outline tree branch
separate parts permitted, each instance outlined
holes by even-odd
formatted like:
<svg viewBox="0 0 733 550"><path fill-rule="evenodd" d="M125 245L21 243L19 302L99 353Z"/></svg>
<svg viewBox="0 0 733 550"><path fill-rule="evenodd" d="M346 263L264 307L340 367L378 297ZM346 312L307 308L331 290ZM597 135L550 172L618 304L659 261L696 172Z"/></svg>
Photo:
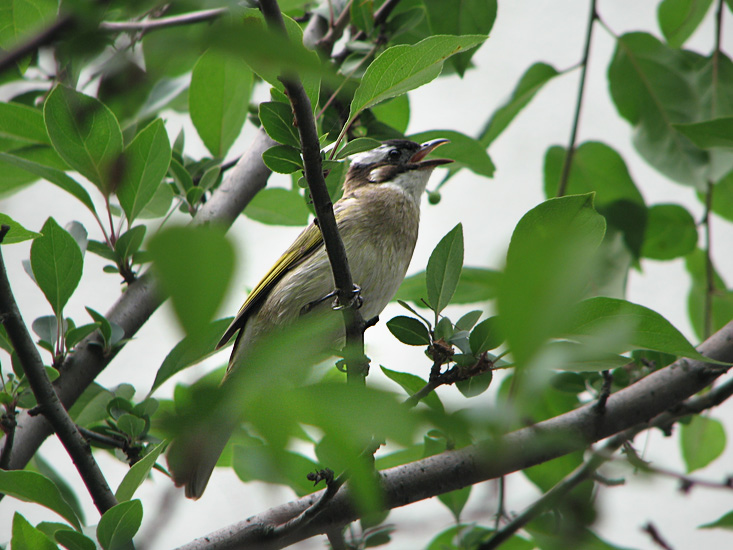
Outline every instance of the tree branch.
<svg viewBox="0 0 733 550"><path fill-rule="evenodd" d="M297 75L282 75L280 79L283 83L292 106L296 125L299 133L305 173L313 203L319 228L322 234L325 246L332 269L339 303L345 306L343 310L346 335L346 347L347 377L349 381L363 381L368 369L368 362L364 355L364 337L365 323L358 309L356 302L358 295L352 278L344 245L338 231L332 203L328 192L323 174L320 144L310 101ZM270 28L285 35L285 25L276 0L260 0L260 7Z"/></svg>
<svg viewBox="0 0 733 550"><path fill-rule="evenodd" d="M386 508L391 509L511 473L584 448L593 443L638 425L643 429L657 416L670 409L672 414L690 413L683 402L713 382L726 370L698 361L680 359L669 366L653 373L629 387L615 393L608 398L604 414L598 414L595 402L559 416L513 432L454 451L447 451L418 461L381 472L381 482ZM321 497L322 491L265 512L184 545L179 550L220 550L238 548L248 544L259 549L277 549L351 522L359 518L347 486L329 502L319 516L299 531L275 540L268 536L274 527L286 522L309 507ZM733 322L730 322L697 349L706 356L725 362L733 362ZM733 382L727 381L721 388Z"/></svg>
<svg viewBox="0 0 733 550"><path fill-rule="evenodd" d="M199 11L178 15L138 21L128 21L122 22L104 21L99 24L99 28L104 31L113 32L131 32L140 31L147 32L164 28L187 25L210 21L217 19L227 12L227 8L212 9Z"/></svg>
<svg viewBox="0 0 733 550"><path fill-rule="evenodd" d="M31 338L23 321L14 298L7 275L1 250L0 251L0 317L15 351L19 358L26 377L29 382L41 412L51 425L74 463L98 510L101 514L117 504L116 499L92 455L90 447L73 422L58 397L48 377L42 360ZM9 229L8 225L3 225L0 231L0 244Z"/></svg>

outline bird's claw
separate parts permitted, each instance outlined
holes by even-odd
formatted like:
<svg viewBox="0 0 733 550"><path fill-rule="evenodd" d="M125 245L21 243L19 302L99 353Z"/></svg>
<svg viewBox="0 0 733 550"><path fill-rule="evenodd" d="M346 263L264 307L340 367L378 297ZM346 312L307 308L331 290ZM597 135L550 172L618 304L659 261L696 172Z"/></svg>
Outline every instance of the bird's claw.
<svg viewBox="0 0 733 550"><path fill-rule="evenodd" d="M363 304L363 299L361 295L361 289L358 285L354 284L351 295L346 303L341 303L337 291L332 292L329 297L334 295L336 296L332 304L332 310L342 310L353 306L357 309L361 308Z"/></svg>

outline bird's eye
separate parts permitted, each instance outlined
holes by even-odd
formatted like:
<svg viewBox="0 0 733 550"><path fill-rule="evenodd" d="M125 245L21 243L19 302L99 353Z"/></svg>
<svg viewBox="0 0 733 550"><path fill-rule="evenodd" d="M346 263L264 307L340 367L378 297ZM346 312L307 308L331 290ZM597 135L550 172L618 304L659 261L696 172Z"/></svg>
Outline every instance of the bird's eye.
<svg viewBox="0 0 733 550"><path fill-rule="evenodd" d="M400 159L401 155L399 150L395 149L392 149L388 152L387 157L389 161L395 162Z"/></svg>

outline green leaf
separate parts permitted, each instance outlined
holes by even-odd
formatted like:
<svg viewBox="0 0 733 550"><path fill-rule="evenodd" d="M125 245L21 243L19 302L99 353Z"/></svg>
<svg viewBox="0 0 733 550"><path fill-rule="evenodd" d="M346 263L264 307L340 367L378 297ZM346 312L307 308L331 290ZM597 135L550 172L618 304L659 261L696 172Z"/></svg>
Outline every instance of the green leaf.
<svg viewBox="0 0 733 550"><path fill-rule="evenodd" d="M406 391L410 397L426 386L427 382L421 378L413 374L409 373L391 370L381 365L380 367L383 373L391 380L397 383ZM444 411L443 405L435 391L432 391L426 396L422 398L421 402L433 409L439 411Z"/></svg>
<svg viewBox="0 0 733 550"><path fill-rule="evenodd" d="M438 500L446 506L451 511L457 523L459 521L461 513L467 502L470 495L472 486L467 486L467 487L438 495Z"/></svg>
<svg viewBox="0 0 733 550"><path fill-rule="evenodd" d="M274 140L284 145L288 145L297 149L300 149L300 139L298 131L295 126L293 114L291 106L287 104L273 101L260 103L259 110L259 118L266 133Z"/></svg>
<svg viewBox="0 0 733 550"><path fill-rule="evenodd" d="M60 530L55 533L55 540L68 550L96 550L97 546L93 540L78 532L66 530Z"/></svg>
<svg viewBox="0 0 733 550"><path fill-rule="evenodd" d="M316 470L320 467L309 458L297 453L268 446L238 446L234 447L233 469L239 478L243 481L259 480L269 483L282 484L290 487L299 495L308 494L318 489L306 477L308 473Z"/></svg>
<svg viewBox="0 0 733 550"><path fill-rule="evenodd" d="M58 11L58 0L28 0L22 1L16 0L3 3L0 7L0 48L7 51L16 45L29 38L35 33L53 23Z"/></svg>
<svg viewBox="0 0 733 550"><path fill-rule="evenodd" d="M459 223L440 241L431 254L426 269L426 281L428 301L437 315L448 305L457 287L463 264L463 233L462 224Z"/></svg>
<svg viewBox="0 0 733 550"><path fill-rule="evenodd" d="M388 99L405 93L431 81L440 74L444 61L451 56L470 49L480 44L486 39L486 35L466 35L464 36L432 36L412 45L399 45L390 47L380 54L368 67L354 96L346 126L350 124L362 110Z"/></svg>
<svg viewBox="0 0 733 550"><path fill-rule="evenodd" d="M549 81L560 74L554 67L544 63L536 63L527 69L520 79L509 100L495 111L482 131L478 140L484 148L488 147L509 125L519 113L534 97L539 90Z"/></svg>
<svg viewBox="0 0 733 550"><path fill-rule="evenodd" d="M57 85L47 97L44 107L44 118L48 134L55 149L68 164L97 186L105 195L109 194L117 184L117 176L115 166L121 156L123 143L120 127L112 112L103 104L96 99L85 95L62 85Z"/></svg>
<svg viewBox="0 0 733 550"><path fill-rule="evenodd" d="M115 494L115 496L118 502L129 501L132 497L137 489L143 482L147 478L157 459L167 446L165 441L155 446L140 460L133 465L122 480Z"/></svg>
<svg viewBox="0 0 733 550"><path fill-rule="evenodd" d="M96 531L98 540L104 550L115 550L127 548L133 537L137 532L141 524L143 515L143 508L140 500L132 500L121 503L106 511L101 518Z"/></svg>
<svg viewBox="0 0 733 550"><path fill-rule="evenodd" d="M83 325L70 330L66 334L65 343L67 350L73 349L75 345L98 329L100 327L95 323L90 323L92 324Z"/></svg>
<svg viewBox="0 0 733 550"><path fill-rule="evenodd" d="M117 428L132 438L137 438L144 434L146 425L145 420L134 415L130 414L122 414L117 420Z"/></svg>
<svg viewBox="0 0 733 550"><path fill-rule="evenodd" d="M118 259L128 259L137 252L142 244L146 231L146 226L142 225L139 225L132 228L121 235L115 244L115 253Z"/></svg>
<svg viewBox="0 0 733 550"><path fill-rule="evenodd" d="M458 132L447 130L432 130L409 136L409 139L420 143L439 138L449 139L450 143L441 146L437 156L454 160L456 162L449 168L453 170L460 168L467 168L477 174L487 177L493 177L495 166L486 152L486 148L475 139Z"/></svg>
<svg viewBox="0 0 733 550"><path fill-rule="evenodd" d="M248 112L249 100L253 85L253 73L241 57L220 50L210 49L200 57L193 70L189 92L189 108L191 119L200 137L213 156L223 158L241 132Z"/></svg>
<svg viewBox="0 0 733 550"><path fill-rule="evenodd" d="M504 341L500 331L500 325L497 317L490 317L477 325L472 331L469 338L472 354L477 355L496 348Z"/></svg>
<svg viewBox="0 0 733 550"><path fill-rule="evenodd" d="M88 427L93 424L104 420L108 417L107 408L107 404L115 397L113 393L98 384L94 383L87 387L80 397L70 409L69 413L72 418L79 426Z"/></svg>
<svg viewBox="0 0 733 550"><path fill-rule="evenodd" d="M634 128L634 145L643 158L664 175L677 182L702 188L705 184L708 156L677 131L673 124L695 122L700 116L701 106L697 96L695 67L689 53L670 49L651 35L637 32L623 35L618 39L616 51L608 71L611 96L619 112Z"/></svg>
<svg viewBox="0 0 733 550"><path fill-rule="evenodd" d="M387 327L392 334L400 341L408 345L419 346L425 346L430 344L430 338L428 330L422 322L414 318L405 316L397 316L387 322Z"/></svg>
<svg viewBox="0 0 733 550"><path fill-rule="evenodd" d="M9 231L6 234L2 241L2 244L12 244L41 237L41 234L26 229L19 223L6 214L0 213L0 225L6 225L10 227Z"/></svg>
<svg viewBox="0 0 733 550"><path fill-rule="evenodd" d="M493 379L493 371L490 370L479 375L473 376L467 379L456 382L456 386L463 396L467 398L478 396L488 389Z"/></svg>
<svg viewBox="0 0 733 550"><path fill-rule="evenodd" d="M23 516L16 512L13 517L11 545L13 549L22 550L59 550L55 544L48 536L38 529L32 526Z"/></svg>
<svg viewBox="0 0 733 550"><path fill-rule="evenodd" d="M426 0L425 4L432 34L454 35L489 34L495 21L497 13L497 0ZM450 58L449 62L461 77L466 70L475 51L461 53Z"/></svg>
<svg viewBox="0 0 733 550"><path fill-rule="evenodd" d="M176 315L189 335L204 329L208 325L222 301L231 278L234 266L234 254L232 246L220 229L213 227L172 227L161 231L150 240L148 248L164 289L171 297Z"/></svg>
<svg viewBox="0 0 733 550"><path fill-rule="evenodd" d="M643 257L659 260L669 260L684 256L690 253L695 249L698 239L696 222L688 210L678 204L658 204L650 207L648 211L647 227L641 253Z"/></svg>
<svg viewBox="0 0 733 550"><path fill-rule="evenodd" d="M731 511L721 517L713 522L701 525L697 528L702 529L722 528L724 529L733 530L733 511Z"/></svg>
<svg viewBox="0 0 733 550"><path fill-rule="evenodd" d="M695 333L700 340L706 339L710 335L706 335L705 311L708 291L708 267L705 253L701 249L697 249L685 258L685 266L692 279L688 300L688 314ZM721 278L714 265L711 265L713 287L711 297L711 314L710 332L716 332L733 318L733 291L728 289L726 282Z"/></svg>
<svg viewBox="0 0 733 550"><path fill-rule="evenodd" d="M78 245L71 235L57 224L53 218L48 218L42 229L42 236L34 240L31 249L31 265L36 282L48 300L57 316L61 315L63 309L79 283L82 274L83 258Z"/></svg>
<svg viewBox="0 0 733 550"><path fill-rule="evenodd" d="M680 48L699 26L710 7L712 0L663 0L658 6L658 18L660 27L667 42L672 48Z"/></svg>
<svg viewBox="0 0 733 550"><path fill-rule="evenodd" d="M61 170L54 168L13 155L0 152L0 160L6 163L24 170L48 181L66 191L79 200L93 213L97 213L91 198L88 193L78 182L67 175Z"/></svg>
<svg viewBox="0 0 733 550"><path fill-rule="evenodd" d="M374 4L374 0L357 0L356 2L352 2L350 9L350 14L351 24L368 34L373 30L374 24L373 20Z"/></svg>
<svg viewBox="0 0 733 550"><path fill-rule="evenodd" d="M71 507L62 496L55 484L48 478L38 473L25 470L14 470L8 471L0 470L0 492L23 501L37 503L55 512L65 519L78 530L82 528L78 518Z"/></svg>
<svg viewBox="0 0 733 550"><path fill-rule="evenodd" d="M464 266L460 274L457 287L451 301L454 304L470 304L490 300L496 297L499 280L501 274L497 271L489 269Z"/></svg>
<svg viewBox="0 0 733 550"><path fill-rule="evenodd" d="M525 365L548 339L558 334L569 319L574 304L585 293L594 255L605 234L605 220L593 209L593 195L587 194L551 199L539 205L524 215L515 228L508 251L505 271L500 281L497 305L502 329L517 364Z"/></svg>
<svg viewBox="0 0 733 550"><path fill-rule="evenodd" d="M698 414L693 415L689 423L681 425L680 441L683 457L688 473L705 467L721 455L725 449L726 443L726 436L724 427L719 421Z"/></svg>
<svg viewBox="0 0 733 550"><path fill-rule="evenodd" d="M370 150L380 146L381 142L371 138L358 138L350 141L339 150L334 159L342 159L354 154Z"/></svg>
<svg viewBox="0 0 733 550"><path fill-rule="evenodd" d="M0 138L17 141L27 145L36 144L50 145L50 141L43 120L43 114L40 110L24 105L12 102L0 103Z"/></svg>
<svg viewBox="0 0 733 550"><path fill-rule="evenodd" d="M157 372L154 382L148 394L149 396L167 380L177 373L189 366L196 364L218 351L216 346L229 325L234 318L230 317L214 321L200 331L196 333L186 337L176 344L166 357Z"/></svg>
<svg viewBox="0 0 733 550"><path fill-rule="evenodd" d="M371 112L381 122L393 128L401 133L406 132L410 118L410 109L409 96L406 94L387 100L371 108Z"/></svg>
<svg viewBox="0 0 733 550"><path fill-rule="evenodd" d="M578 336L594 336L613 326L620 332L623 328L628 338L619 344L622 348L616 351L627 351L633 349L645 349L712 363L718 363L701 355L678 330L659 314L643 306L618 299L602 297L595 297L580 302L574 309L571 321L566 334Z"/></svg>
<svg viewBox="0 0 733 550"><path fill-rule="evenodd" d="M276 173L291 174L303 169L303 163L299 150L289 145L276 145L263 152L262 157L264 164L271 170Z"/></svg>
<svg viewBox="0 0 733 550"><path fill-rule="evenodd" d="M721 148L729 148L733 147L733 117L728 116L705 121L685 124L674 124L673 127L685 136L698 147L702 149Z"/></svg>
<svg viewBox="0 0 733 550"><path fill-rule="evenodd" d="M257 193L244 210L244 214L251 219L270 225L301 226L306 225L310 213L303 200L302 195L296 191L279 188L268 188Z"/></svg>
<svg viewBox="0 0 733 550"><path fill-rule="evenodd" d="M169 168L171 157L171 148L165 126L161 119L157 119L138 134L126 149L123 158L123 166L121 182L117 194L121 206L125 212L129 225L137 217L151 200Z"/></svg>

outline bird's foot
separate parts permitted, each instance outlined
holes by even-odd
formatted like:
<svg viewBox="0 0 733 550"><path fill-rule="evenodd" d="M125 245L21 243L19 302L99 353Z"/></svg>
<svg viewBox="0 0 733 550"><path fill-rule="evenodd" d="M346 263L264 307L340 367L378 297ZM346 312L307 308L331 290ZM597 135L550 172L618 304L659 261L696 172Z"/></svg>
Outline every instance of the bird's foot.
<svg viewBox="0 0 733 550"><path fill-rule="evenodd" d="M363 299L361 295L361 289L358 285L354 284L351 295L344 304L338 296L338 291L334 291L327 297L336 296L332 303L332 310L341 310L352 307L359 309L363 304Z"/></svg>

